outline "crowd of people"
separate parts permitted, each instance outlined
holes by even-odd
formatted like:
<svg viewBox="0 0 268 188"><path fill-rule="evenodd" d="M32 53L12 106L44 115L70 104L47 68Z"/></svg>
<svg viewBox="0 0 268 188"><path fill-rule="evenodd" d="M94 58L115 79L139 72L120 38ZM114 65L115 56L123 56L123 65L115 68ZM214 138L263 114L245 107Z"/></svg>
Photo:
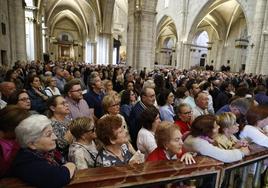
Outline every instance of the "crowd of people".
<svg viewBox="0 0 268 188"><path fill-rule="evenodd" d="M27 64L16 62L12 69L2 73L0 88L1 95L0 106L0 177L16 176L31 185L39 187L61 187L68 184L73 176L76 169L82 169L114 166L126 164L140 164L148 161L171 160L179 160L187 164L195 163L195 154L204 155L228 163L241 160L245 156L250 155L249 144L254 143L268 148L268 98L267 94L268 80L267 76L241 73L221 72L205 70L156 69L149 72L144 69L139 73L131 67L123 66L114 66L90 65L74 62L51 62L47 63L35 62Z"/></svg>

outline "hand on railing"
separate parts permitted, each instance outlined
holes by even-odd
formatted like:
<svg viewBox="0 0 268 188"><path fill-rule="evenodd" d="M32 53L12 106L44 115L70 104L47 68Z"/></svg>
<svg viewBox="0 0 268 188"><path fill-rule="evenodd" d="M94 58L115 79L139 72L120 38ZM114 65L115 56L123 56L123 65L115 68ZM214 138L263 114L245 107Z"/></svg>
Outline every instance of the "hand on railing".
<svg viewBox="0 0 268 188"><path fill-rule="evenodd" d="M185 163L186 165L190 164L194 164L195 162L194 158L192 158L196 155L190 152L187 152L183 154L180 160L180 161Z"/></svg>
<svg viewBox="0 0 268 188"><path fill-rule="evenodd" d="M238 149L242 147L248 147L249 145L247 141L245 140L238 140L235 145L234 147Z"/></svg>
<svg viewBox="0 0 268 188"><path fill-rule="evenodd" d="M132 157L129 162L129 164L140 164L144 162L145 161L145 157L144 154L143 154L138 150Z"/></svg>
<svg viewBox="0 0 268 188"><path fill-rule="evenodd" d="M248 147L241 147L240 149L241 151L245 156L250 155L250 151Z"/></svg>

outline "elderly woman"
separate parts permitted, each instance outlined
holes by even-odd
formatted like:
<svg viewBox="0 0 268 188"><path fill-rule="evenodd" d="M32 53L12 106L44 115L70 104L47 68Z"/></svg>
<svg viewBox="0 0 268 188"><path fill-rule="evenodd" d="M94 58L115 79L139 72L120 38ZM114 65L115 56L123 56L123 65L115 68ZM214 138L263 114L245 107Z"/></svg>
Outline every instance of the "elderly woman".
<svg viewBox="0 0 268 188"><path fill-rule="evenodd" d="M39 113L44 113L47 108L46 107L46 101L48 98L46 94L42 89L41 82L39 76L35 75L31 76L30 76L28 80L30 87L29 91L28 89L28 94L30 98L31 102L31 109L36 111Z"/></svg>
<svg viewBox="0 0 268 188"><path fill-rule="evenodd" d="M179 126L180 128L180 130L183 135L188 132L190 131L190 129L193 117L193 113L192 109L190 105L186 103L181 103L180 105L176 107L176 117L175 124Z"/></svg>
<svg viewBox="0 0 268 188"><path fill-rule="evenodd" d="M249 142L253 142L259 145L266 147L268 147L268 138L267 134L268 118L268 107L264 106L252 106L248 111L246 114L246 117L248 124L241 128L239 136L240 138L245 139Z"/></svg>
<svg viewBox="0 0 268 188"><path fill-rule="evenodd" d="M103 99L102 103L104 112L105 112L105 116L104 114L101 118L106 117L108 115L113 115L117 116L122 119L122 124L124 127L124 128L128 129L127 126L126 122L124 118L120 113L120 97L117 93L115 94L106 95Z"/></svg>
<svg viewBox="0 0 268 188"><path fill-rule="evenodd" d="M75 138L75 141L70 145L69 150L69 156L68 154L69 161L71 161L75 163L78 169L85 169L94 167L95 162L98 151L97 152L96 145L94 141L96 137L95 130L95 126L93 120L89 118L85 117L81 117L72 121L70 125L70 130L72 134Z"/></svg>
<svg viewBox="0 0 268 188"><path fill-rule="evenodd" d="M225 112L221 114L216 116L217 120L216 121L219 126L220 126L219 133L214 139L216 141L216 145L221 148L226 149L231 149L243 147L248 145L246 141L240 141L233 135L236 134L239 130L239 125L236 121L236 115L231 112Z"/></svg>
<svg viewBox="0 0 268 188"><path fill-rule="evenodd" d="M15 105L22 109L28 110L28 112L31 108L31 102L28 94L26 90L22 89L24 90L17 90L11 94L11 95L8 101L8 104Z"/></svg>
<svg viewBox="0 0 268 188"><path fill-rule="evenodd" d="M96 166L103 166L105 167L121 165L126 164L131 164L138 163L142 162L142 158L141 156L137 157L133 157L139 155L139 153L134 154L131 152L129 146L128 148L129 142L128 144L129 138L126 129L123 128L122 124L122 120L120 117L112 115L108 115L105 117L100 119L97 124L96 131L98 139L102 142L103 146L103 147L99 152L96 159Z"/></svg>
<svg viewBox="0 0 268 188"><path fill-rule="evenodd" d="M175 117L174 110L172 105L174 102L174 95L170 90L164 89L166 90L161 91L158 96L157 98L157 102L160 107L159 106L160 115L160 119L163 121L167 121L174 122L174 115Z"/></svg>
<svg viewBox="0 0 268 188"><path fill-rule="evenodd" d="M152 106L150 107L149 107L143 111L140 117L140 123L142 127L139 131L138 133L137 142L137 148L147 157L149 153L150 153L157 147L155 139L155 132L161 121L159 116L159 112L157 108L153 106Z"/></svg>
<svg viewBox="0 0 268 188"><path fill-rule="evenodd" d="M229 163L241 160L244 156L249 154L249 149L246 147L242 147L239 149L232 149L228 150L222 149L214 145L215 144L213 139L218 135L218 132L219 126L216 122L216 117L213 115L201 115L196 118L192 124L191 129L190 135L186 138L184 142L184 146L188 151L192 151L200 153L202 155L208 156L216 159L223 162L228 163Z"/></svg>
<svg viewBox="0 0 268 188"><path fill-rule="evenodd" d="M30 115L26 110L22 109L17 106L13 105L9 105L0 111L0 120L1 118L0 125L0 167L1 165L0 172L0 177L7 175L8 172L13 160L16 155L17 151L19 150L19 146L15 139L15 129L22 120L26 118Z"/></svg>
<svg viewBox="0 0 268 188"><path fill-rule="evenodd" d="M12 169L12 174L32 186L41 187L63 187L69 183L74 173L75 169L75 165L72 163L64 163L60 154L54 150L56 147L56 137L51 126L51 122L46 116L40 115L32 115L21 122L15 129L16 137L21 147L16 157L13 162Z"/></svg>
<svg viewBox="0 0 268 188"><path fill-rule="evenodd" d="M61 152L64 157L67 158L67 156L69 148L69 144L71 144L73 139L69 129L69 125L71 120L67 117L70 113L69 107L67 102L66 102L65 98L59 95L55 95L48 99L47 103L49 111L48 116L51 120L51 125L55 134L57 137L57 142L56 140L57 145L57 149Z"/></svg>
<svg viewBox="0 0 268 188"><path fill-rule="evenodd" d="M157 129L156 128L155 136L157 144L157 148L152 152L148 155L147 161L171 160L175 160L180 159L181 161L185 161L186 164L190 164L195 163L195 162L191 153L184 153L183 155L182 149L183 143L182 139L182 135L180 132L179 128L174 124L170 122L161 122L161 123Z"/></svg>
<svg viewBox="0 0 268 188"><path fill-rule="evenodd" d="M46 95L49 97L51 97L55 95L59 95L61 94L59 90L56 86L57 86L57 81L56 79L52 77L48 77L46 80L46 84L47 86L44 91L45 91Z"/></svg>

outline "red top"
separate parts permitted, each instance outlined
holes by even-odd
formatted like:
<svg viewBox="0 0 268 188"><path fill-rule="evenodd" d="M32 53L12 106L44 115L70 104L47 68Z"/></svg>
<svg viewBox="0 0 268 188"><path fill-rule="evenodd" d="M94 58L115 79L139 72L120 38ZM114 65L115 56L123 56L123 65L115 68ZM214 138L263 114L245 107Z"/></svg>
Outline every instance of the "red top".
<svg viewBox="0 0 268 188"><path fill-rule="evenodd" d="M165 160L169 160L166 156L165 151L164 153L164 149L157 147L156 149L149 154L146 161L158 161ZM181 152L177 154L177 158L180 159L182 155L185 152Z"/></svg>
<svg viewBox="0 0 268 188"><path fill-rule="evenodd" d="M0 177L5 175L8 172L12 162L16 155L20 147L19 147L18 143L14 140L12 140L0 139L0 173Z"/></svg>
<svg viewBox="0 0 268 188"><path fill-rule="evenodd" d="M191 127L190 123L187 123L180 120L176 120L175 123L177 125L181 128L180 129L181 134L185 134L183 133L190 131L190 125Z"/></svg>

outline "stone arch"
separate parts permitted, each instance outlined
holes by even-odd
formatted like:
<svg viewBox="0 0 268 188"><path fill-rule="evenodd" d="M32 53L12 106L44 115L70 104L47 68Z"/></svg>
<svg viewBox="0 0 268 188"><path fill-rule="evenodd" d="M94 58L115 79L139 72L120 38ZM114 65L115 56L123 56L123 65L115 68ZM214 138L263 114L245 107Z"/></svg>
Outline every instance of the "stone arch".
<svg viewBox="0 0 268 188"><path fill-rule="evenodd" d="M208 13L213 11L215 8L224 3L230 1L230 0L221 0L217 1L205 1L200 7L199 11L190 24L190 28L188 28L188 32L186 32L186 34L185 38L187 42L191 43L192 40L194 36L196 29L198 25L201 21ZM246 4L245 0L236 0L236 1L240 6L240 7L242 10L245 17L246 23L248 30L248 35L251 30L249 15L249 11L247 11L247 2Z"/></svg>
<svg viewBox="0 0 268 188"><path fill-rule="evenodd" d="M157 25L156 32L156 49L155 62L157 62L160 64L169 65L173 65L175 62L175 53L176 45L178 40L178 36L177 31L174 20L169 16L168 15L164 15L159 21Z"/></svg>

